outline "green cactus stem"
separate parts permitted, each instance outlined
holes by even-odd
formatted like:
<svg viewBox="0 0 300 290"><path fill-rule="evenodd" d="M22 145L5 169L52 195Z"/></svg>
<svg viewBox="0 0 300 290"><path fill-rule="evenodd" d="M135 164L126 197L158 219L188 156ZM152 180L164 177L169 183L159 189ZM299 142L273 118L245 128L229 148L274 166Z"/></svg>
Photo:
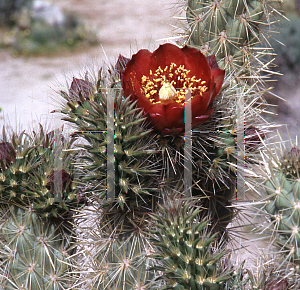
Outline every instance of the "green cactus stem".
<svg viewBox="0 0 300 290"><path fill-rule="evenodd" d="M298 271L300 263L300 250L299 248L300 234L299 230L300 226L300 197L299 172L298 166L299 158L299 148L296 142L288 145L281 143L277 144L275 143L266 148L263 155L264 159L263 166L265 180L263 181L264 190L261 195L261 199L264 205L261 210L267 214L267 223L263 226L268 228L264 230L272 230L272 240L282 255L284 261L292 263L290 267Z"/></svg>
<svg viewBox="0 0 300 290"><path fill-rule="evenodd" d="M222 67L228 66L232 69L238 69L245 67L253 73L260 64L262 56L261 53L268 54L268 42L269 32L267 28L282 16L278 9L278 4L282 1L256 0L249 0L245 1L239 0L191 0L183 2L182 6L186 13L186 18L188 25L184 27L183 37L184 43L197 48L208 55L214 54ZM256 48L262 50L258 53L254 51Z"/></svg>
<svg viewBox="0 0 300 290"><path fill-rule="evenodd" d="M71 269L68 257L70 254L70 231L63 230L63 228L53 223L48 223L43 220L36 214L32 208L23 208L15 206L10 206L3 215L0 233L0 254L2 270L3 286L5 290L14 289L30 289L34 290L43 289L69 289L72 283L72 277L67 275Z"/></svg>
<svg viewBox="0 0 300 290"><path fill-rule="evenodd" d="M208 216L201 217L201 207L195 207L193 202L180 199L177 200L170 198L163 205L159 205L159 209L157 213L151 215L153 225L152 234L152 241L155 253L151 256L157 260L157 266L151 268L162 272L161 278L165 280L166 284L162 289L201 289L205 290L212 289L225 289L225 285L233 276L233 270L230 266L225 269L221 267L221 261L226 254L225 249L220 243L217 247L215 244L217 233L213 233L209 228L210 221Z"/></svg>
<svg viewBox="0 0 300 290"><path fill-rule="evenodd" d="M73 79L69 92L60 92L65 102L62 112L64 116L64 120L73 125L75 131L74 136L78 137L82 144L78 146L86 153L81 155L81 162L78 166L82 172L82 178L87 184L86 191L91 193L94 199L101 204L102 210L106 212L112 221L122 216L124 221L120 223L120 228L131 228L131 218L142 216L146 211L151 211L155 203L155 196L158 172L152 157L158 151L156 140L150 135L152 130L147 128L143 112L128 98L124 96L119 83L119 73L112 69L106 72L100 70L98 79L95 83L88 79ZM109 161L107 157L108 148L107 117L109 113L107 107L107 98L113 98L114 105L114 178L113 199L109 201L108 190L107 170Z"/></svg>

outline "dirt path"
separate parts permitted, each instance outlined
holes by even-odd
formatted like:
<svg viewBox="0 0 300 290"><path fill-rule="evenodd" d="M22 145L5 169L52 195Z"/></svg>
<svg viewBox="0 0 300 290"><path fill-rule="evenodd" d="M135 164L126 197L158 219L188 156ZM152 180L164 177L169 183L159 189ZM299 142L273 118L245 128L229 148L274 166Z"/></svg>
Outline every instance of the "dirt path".
<svg viewBox="0 0 300 290"><path fill-rule="evenodd" d="M70 80L73 75L77 76L93 66L99 67L103 60L114 63L119 53L128 57L139 49L144 48L152 49L166 41L160 40L170 35L172 19L170 8L174 0L167 0L163 1L157 0L113 0L104 0L100 1L88 0L53 0L53 2L60 6L65 10L78 13L85 21L96 29L100 42L99 46L70 54L58 55L54 57L16 58L4 51L0 51L0 106L2 110L0 117L0 126L10 124L14 128L20 127L26 129L40 123L53 123L53 117L48 114L55 107L58 100L55 94L55 90L66 87L66 81Z"/></svg>

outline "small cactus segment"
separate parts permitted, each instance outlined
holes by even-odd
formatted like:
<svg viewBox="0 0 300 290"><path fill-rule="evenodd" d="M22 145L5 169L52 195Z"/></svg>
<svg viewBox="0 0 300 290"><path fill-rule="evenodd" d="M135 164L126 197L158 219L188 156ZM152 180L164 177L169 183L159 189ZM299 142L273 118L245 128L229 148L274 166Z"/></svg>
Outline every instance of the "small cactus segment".
<svg viewBox="0 0 300 290"><path fill-rule="evenodd" d="M62 111L65 120L72 124L76 131L74 135L78 136L84 143L80 146L86 153L82 158L82 163L78 165L83 171L83 178L88 184L87 191L92 192L93 196L102 203L102 207L107 209L109 213L121 214L152 210L152 195L156 189L155 180L157 173L151 156L157 152L156 141L150 135L151 130L147 129L142 110L136 107L136 103L125 97L119 83L119 75L113 70L106 73L100 72L98 81L94 84L87 79L73 79L69 93L63 92L61 93L66 102ZM107 180L107 169L109 161L107 157L108 144L107 121L108 116L107 101L108 96L114 99L114 104L114 185L114 201L107 200L108 187Z"/></svg>
<svg viewBox="0 0 300 290"><path fill-rule="evenodd" d="M286 175L281 172L273 172L272 176L265 184L267 194L269 198L265 207L266 212L270 214L272 219L275 224L275 228L278 235L276 242L283 250L287 252L288 259L291 260L297 264L300 264L300 249L299 247L300 237L300 185L299 180L286 178Z"/></svg>
<svg viewBox="0 0 300 290"><path fill-rule="evenodd" d="M70 246L70 235L66 232L61 230L62 228L52 223L46 223L31 209L25 209L15 206L10 206L3 219L7 219L1 224L0 235L0 247L1 265L3 273L3 277L5 277L4 286L4 290L19 289L30 289L34 290L43 289L50 289L54 290L63 289L68 289L71 285L71 278L67 274L70 269L70 263L67 259Z"/></svg>
<svg viewBox="0 0 300 290"><path fill-rule="evenodd" d="M279 156L274 154L269 157L269 162L266 169L269 173L268 178L264 184L266 195L264 198L266 202L264 209L269 215L271 220L274 224L274 228L276 240L275 241L288 260L294 263L299 267L300 263L300 249L299 245L300 241L300 188L298 162L299 162L299 150L297 146L293 146L291 149L283 150Z"/></svg>
<svg viewBox="0 0 300 290"><path fill-rule="evenodd" d="M163 289L201 289L205 290L212 289L225 289L226 282L230 280L233 273L232 269L222 269L221 262L226 253L220 244L215 249L215 243L218 233L212 233L209 229L209 219L207 216L201 220L201 209L195 206L190 202L185 202L182 200L169 200L163 205L159 205L159 211L155 214L151 214L151 218L153 222L152 239L155 250L153 257L157 260L157 265L154 269L162 272L162 278L166 281L166 285Z"/></svg>
<svg viewBox="0 0 300 290"><path fill-rule="evenodd" d="M77 200L78 192L73 181L74 167L72 160L73 157L68 150L71 148L74 139L68 142L64 140L62 144L62 168L54 170L55 160L54 132L45 133L41 125L39 132L33 132L32 136L23 132L18 137L14 134L9 143L5 133L3 139L4 142L0 143L0 195L3 202L14 203L25 206L33 205L34 210L42 217L61 217L70 212L70 209L75 208L80 204L82 204L82 200ZM56 189L54 189L55 178L60 178L62 187L60 199L58 201Z"/></svg>

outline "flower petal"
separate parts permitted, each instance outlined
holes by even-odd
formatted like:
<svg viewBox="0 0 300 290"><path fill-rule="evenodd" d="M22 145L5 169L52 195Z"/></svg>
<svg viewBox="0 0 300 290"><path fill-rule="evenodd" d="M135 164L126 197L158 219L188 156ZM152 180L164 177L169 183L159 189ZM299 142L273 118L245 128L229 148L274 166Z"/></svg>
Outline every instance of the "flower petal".
<svg viewBox="0 0 300 290"><path fill-rule="evenodd" d="M209 66L206 58L201 52L194 48L191 48L187 46L181 49L184 53L185 63L185 67L190 70L191 70L191 75L193 75L198 79L208 82L211 76L210 73L210 68Z"/></svg>
<svg viewBox="0 0 300 290"><path fill-rule="evenodd" d="M222 86L225 74L225 70L223 70L216 68L212 68L211 71L211 75L215 83L216 84L215 89L213 96L213 100L215 97L219 92Z"/></svg>
<svg viewBox="0 0 300 290"><path fill-rule="evenodd" d="M178 66L180 65L184 65L184 52L178 47L169 43L165 43L167 44L160 45L158 49L153 52L153 57L157 63L157 67L159 66L163 68L166 66L169 66L172 62L177 64Z"/></svg>
<svg viewBox="0 0 300 290"><path fill-rule="evenodd" d="M183 122L184 124L184 107L178 104L171 103L166 105L162 104L155 104L150 107L148 111L153 126L159 130L163 130L165 128L172 129L178 127L182 128L183 126L184 128Z"/></svg>
<svg viewBox="0 0 300 290"><path fill-rule="evenodd" d="M206 58L211 69L211 78L213 78L216 85L213 99L219 92L221 88L224 78L225 74L225 70L221 70L218 65L216 59L215 55L213 55L206 57Z"/></svg>
<svg viewBox="0 0 300 290"><path fill-rule="evenodd" d="M141 80L143 75L148 75L150 70L155 71L157 67L156 63L153 58L151 52L145 49L138 51L138 54L133 55L131 60L127 63L125 71L121 75L122 86L125 94L127 96L131 95L134 100L139 99L139 107L147 107L152 105L148 98L141 92Z"/></svg>

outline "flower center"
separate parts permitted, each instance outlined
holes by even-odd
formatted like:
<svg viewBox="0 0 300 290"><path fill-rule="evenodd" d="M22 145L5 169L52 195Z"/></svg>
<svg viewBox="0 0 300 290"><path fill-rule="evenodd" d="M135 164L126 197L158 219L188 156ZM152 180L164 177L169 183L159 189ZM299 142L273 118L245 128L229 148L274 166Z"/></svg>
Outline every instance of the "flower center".
<svg viewBox="0 0 300 290"><path fill-rule="evenodd" d="M190 89L192 98L197 94L202 95L208 88L204 84L207 82L196 78L195 76L189 77L190 70L188 70L182 65L177 66L175 63L171 63L170 66L167 66L163 69L159 66L154 73L150 70L149 76L143 75L141 84L142 84L141 92L154 104L159 103L163 103L176 102L184 106L185 101L186 89Z"/></svg>
<svg viewBox="0 0 300 290"><path fill-rule="evenodd" d="M159 91L159 98L162 103L168 103L170 101L174 100L176 97L176 90L173 86L173 85L168 82L164 82L162 86Z"/></svg>

